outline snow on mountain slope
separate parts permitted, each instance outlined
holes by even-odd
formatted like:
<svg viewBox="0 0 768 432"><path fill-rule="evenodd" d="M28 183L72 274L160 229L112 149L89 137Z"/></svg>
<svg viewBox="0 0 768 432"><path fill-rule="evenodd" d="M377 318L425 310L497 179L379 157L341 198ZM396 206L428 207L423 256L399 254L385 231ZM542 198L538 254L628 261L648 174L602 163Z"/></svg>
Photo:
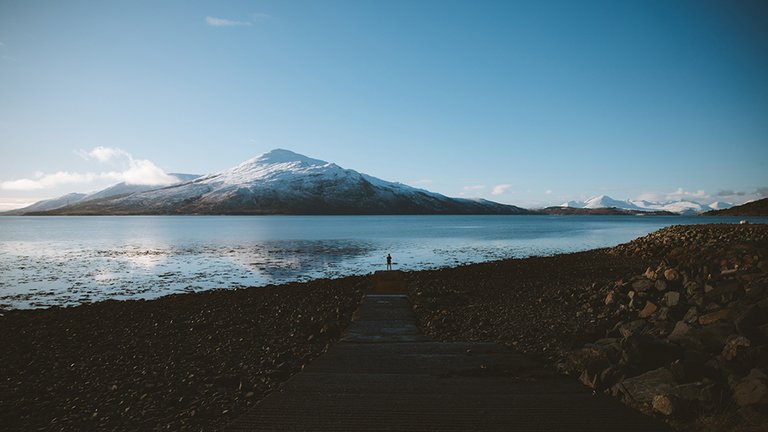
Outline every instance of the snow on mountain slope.
<svg viewBox="0 0 768 432"><path fill-rule="evenodd" d="M97 200L132 194L133 193L142 192L158 188L164 186L152 185L130 185L124 182L121 182L99 191L88 194L82 193L71 193L56 198L39 201L21 209L17 209L2 213L8 215L19 215L31 212L38 212L49 211L59 209L67 206L94 200ZM169 175L176 177L180 183L191 180L199 177L199 175L175 173Z"/></svg>
<svg viewBox="0 0 768 432"><path fill-rule="evenodd" d="M637 210L639 208L628 201L619 201L605 195L601 195L590 199L585 202L584 208L596 209L597 208L609 208L613 207L633 210Z"/></svg>
<svg viewBox="0 0 768 432"><path fill-rule="evenodd" d="M29 212L53 210L77 203L83 200L88 195L83 193L70 193L62 196L50 199L38 201L24 208L11 210L1 214L10 215L20 215Z"/></svg>
<svg viewBox="0 0 768 432"><path fill-rule="evenodd" d="M717 202L709 203L708 207L713 210L721 210L728 209L734 206L733 204L725 202L715 201Z"/></svg>
<svg viewBox="0 0 768 432"><path fill-rule="evenodd" d="M277 149L246 161L230 169L178 184L104 201L87 202L62 210L61 213L84 214L492 214L520 214L529 212L517 207L486 201L456 199L397 183L389 182L320 160L307 157L287 150Z"/></svg>
<svg viewBox="0 0 768 432"><path fill-rule="evenodd" d="M559 207L586 208L592 209L603 208L611 208L611 207L628 210L651 211L666 211L683 215L695 215L710 210L711 206L704 205L696 202L682 200L658 203L644 200L617 200L604 195L591 198L585 202L569 201Z"/></svg>

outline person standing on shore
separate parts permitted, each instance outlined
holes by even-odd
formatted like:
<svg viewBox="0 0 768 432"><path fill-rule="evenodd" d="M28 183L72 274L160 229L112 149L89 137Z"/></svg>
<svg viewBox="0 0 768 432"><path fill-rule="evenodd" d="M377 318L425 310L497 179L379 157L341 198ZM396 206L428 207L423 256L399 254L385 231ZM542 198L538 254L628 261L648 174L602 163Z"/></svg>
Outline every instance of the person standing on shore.
<svg viewBox="0 0 768 432"><path fill-rule="evenodd" d="M390 254L388 254L386 258L387 271L388 270L392 270L392 258Z"/></svg>

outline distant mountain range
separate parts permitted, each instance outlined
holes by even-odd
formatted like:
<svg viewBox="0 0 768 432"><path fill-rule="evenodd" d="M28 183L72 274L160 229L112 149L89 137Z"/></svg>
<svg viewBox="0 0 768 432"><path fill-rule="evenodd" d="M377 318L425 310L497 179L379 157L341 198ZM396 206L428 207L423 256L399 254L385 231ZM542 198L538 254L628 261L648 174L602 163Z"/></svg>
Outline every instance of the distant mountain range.
<svg viewBox="0 0 768 432"><path fill-rule="evenodd" d="M582 202L580 201L569 201L558 206L564 208L587 209L600 209L613 208L626 210L636 212L668 212L671 214L690 215L694 215L709 211L730 208L732 204L720 202L714 202L708 205L705 205L691 201L682 200L661 202L653 202L642 200L617 200L605 195L601 195Z"/></svg>
<svg viewBox="0 0 768 432"><path fill-rule="evenodd" d="M711 210L703 214L707 216L768 216L768 198L764 198L762 199L746 203L742 205L720 210Z"/></svg>
<svg viewBox="0 0 768 432"><path fill-rule="evenodd" d="M284 149L277 149L246 161L228 170L206 175L170 174L178 179L178 183L160 186L117 184L95 193L71 193L57 198L40 201L24 208L1 213L5 215L130 215L153 214L300 214L304 215L321 214L537 214L632 215L636 214L659 215L732 214L760 214L759 201L742 206L745 210L759 213L732 213L721 211L732 207L730 203L714 202L707 205L685 200L654 202L642 200L617 200L603 194L585 201L569 201L558 206L537 210L531 210L481 199L450 198L440 194L394 182L385 181L335 164L311 158Z"/></svg>
<svg viewBox="0 0 768 432"><path fill-rule="evenodd" d="M70 193L56 198L39 201L26 207L0 213L4 215L22 215L30 213L51 211L78 204L83 204L90 201L94 201L125 196L135 193L156 189L160 186L154 185L129 185L124 182L120 182L105 189L90 194L80 193ZM189 174L171 173L170 175L176 178L179 183L192 180L201 176L199 175Z"/></svg>
<svg viewBox="0 0 768 432"><path fill-rule="evenodd" d="M317 159L313 159L287 150L277 149L251 159L233 168L217 173L201 176L174 174L181 182L169 186L157 187L134 186L119 184L91 195L71 194L51 200L42 201L9 213L32 215L129 215L152 214L301 214L305 215L320 214L529 214L533 212L514 206L483 200L452 198L399 183L389 182Z"/></svg>

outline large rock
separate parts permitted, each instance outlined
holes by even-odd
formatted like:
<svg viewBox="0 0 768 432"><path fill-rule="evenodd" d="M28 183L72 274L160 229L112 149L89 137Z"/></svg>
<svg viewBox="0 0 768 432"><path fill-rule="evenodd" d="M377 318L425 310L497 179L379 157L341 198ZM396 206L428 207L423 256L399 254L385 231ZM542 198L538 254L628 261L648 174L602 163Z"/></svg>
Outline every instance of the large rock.
<svg viewBox="0 0 768 432"><path fill-rule="evenodd" d="M666 280L671 282L678 281L681 277L679 272L674 268L670 268L664 271L664 276Z"/></svg>
<svg viewBox="0 0 768 432"><path fill-rule="evenodd" d="M647 335L634 335L625 339L622 343L622 363L635 372L643 372L668 365L675 360L681 357L683 351L677 346L669 343L663 340L657 339Z"/></svg>
<svg viewBox="0 0 768 432"><path fill-rule="evenodd" d="M750 340L743 336L738 336L734 335L729 338L724 347L722 352L722 356L727 360L734 360L741 353L743 356L743 353L747 348L751 346Z"/></svg>
<svg viewBox="0 0 768 432"><path fill-rule="evenodd" d="M768 377L764 369L755 368L735 386L733 396L737 404L741 406L756 405L764 405L768 404Z"/></svg>
<svg viewBox="0 0 768 432"><path fill-rule="evenodd" d="M623 338L626 338L632 335L638 334L642 334L647 326L647 322L644 320L634 320L634 321L618 323L616 327L618 331Z"/></svg>
<svg viewBox="0 0 768 432"><path fill-rule="evenodd" d="M648 409L653 401L654 396L661 394L667 394L672 387L676 384L673 374L666 368L659 368L634 377L628 378L610 388L610 393L627 404L642 409Z"/></svg>
<svg viewBox="0 0 768 432"><path fill-rule="evenodd" d="M671 307L676 307L680 300L680 293L675 291L669 291L664 294L663 301L666 306Z"/></svg>
<svg viewBox="0 0 768 432"><path fill-rule="evenodd" d="M708 313L703 315L699 316L698 321L702 326L708 325L720 321L726 321L731 319L733 312L731 309L722 309L717 311Z"/></svg>
<svg viewBox="0 0 768 432"><path fill-rule="evenodd" d="M641 318L646 318L650 316L654 313L655 313L658 308L658 306L652 302L648 300L642 310L638 313L638 317Z"/></svg>
<svg viewBox="0 0 768 432"><path fill-rule="evenodd" d="M637 279L632 282L632 286L633 290L640 292L644 292L649 290L654 286L654 282L649 279L643 277Z"/></svg>

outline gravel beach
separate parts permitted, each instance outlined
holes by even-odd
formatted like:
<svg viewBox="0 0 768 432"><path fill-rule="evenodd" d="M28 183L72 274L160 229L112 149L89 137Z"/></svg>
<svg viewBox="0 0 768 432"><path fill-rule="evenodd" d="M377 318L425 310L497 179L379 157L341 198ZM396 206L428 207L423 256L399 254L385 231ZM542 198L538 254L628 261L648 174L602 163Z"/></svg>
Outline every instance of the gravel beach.
<svg viewBox="0 0 768 432"><path fill-rule="evenodd" d="M86 431L216 430L233 419L322 352L340 335L358 304L365 279L351 277L255 289L223 290L169 296L150 301L109 301L75 307L5 312L0 322L0 429L7 431Z"/></svg>
<svg viewBox="0 0 768 432"><path fill-rule="evenodd" d="M768 408L767 348L768 225L705 225L667 228L615 248L552 256L507 260L445 269L405 273L416 313L424 333L441 340L497 341L543 359L598 391L609 393L637 409L661 417L680 430L759 430ZM350 277L252 289L226 290L170 296L150 301L110 301L69 308L6 312L0 319L0 422L5 430L217 430L246 410L333 343L350 320L370 277ZM691 331L685 339L676 338L683 330L681 322ZM652 384L660 377L666 378L666 387ZM640 392L645 382L652 390Z"/></svg>

